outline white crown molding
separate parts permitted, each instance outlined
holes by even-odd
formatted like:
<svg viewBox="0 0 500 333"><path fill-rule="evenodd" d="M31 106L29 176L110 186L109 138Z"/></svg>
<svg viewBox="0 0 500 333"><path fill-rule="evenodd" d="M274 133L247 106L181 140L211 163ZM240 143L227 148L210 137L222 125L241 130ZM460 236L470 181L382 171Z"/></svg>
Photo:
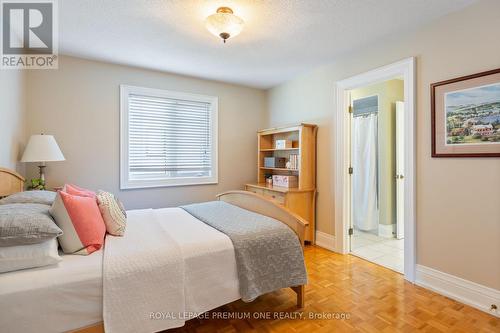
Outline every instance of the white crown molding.
<svg viewBox="0 0 500 333"><path fill-rule="evenodd" d="M416 279L415 283L420 286L434 291L438 293L473 307L497 317L500 317L500 311L497 307L500 307L500 291L495 289L478 284L440 271L421 265L417 265L416 274ZM497 310L495 311L490 310L492 304L496 304Z"/></svg>
<svg viewBox="0 0 500 333"><path fill-rule="evenodd" d="M319 231L316 231L316 240L315 245L326 249L331 251L335 251L335 236Z"/></svg>

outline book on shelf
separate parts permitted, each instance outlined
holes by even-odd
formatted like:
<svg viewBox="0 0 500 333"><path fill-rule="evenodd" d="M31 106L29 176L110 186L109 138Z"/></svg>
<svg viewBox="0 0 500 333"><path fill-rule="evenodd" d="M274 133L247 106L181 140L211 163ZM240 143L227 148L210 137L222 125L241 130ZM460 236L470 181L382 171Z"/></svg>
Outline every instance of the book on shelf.
<svg viewBox="0 0 500 333"><path fill-rule="evenodd" d="M289 157L289 165L288 169L294 170L298 170L299 168L299 159L297 154L290 154Z"/></svg>

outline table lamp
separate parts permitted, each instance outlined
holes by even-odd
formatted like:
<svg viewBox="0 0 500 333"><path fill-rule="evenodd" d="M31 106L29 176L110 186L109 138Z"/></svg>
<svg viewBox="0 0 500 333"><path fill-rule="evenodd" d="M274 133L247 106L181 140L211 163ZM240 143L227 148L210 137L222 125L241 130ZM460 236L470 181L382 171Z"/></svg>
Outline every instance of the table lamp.
<svg viewBox="0 0 500 333"><path fill-rule="evenodd" d="M22 156L21 162L39 162L38 168L39 167L40 178L44 184L45 182L45 176L44 171L45 167L45 162L60 161L64 161L65 159L53 135L47 135L41 134L39 135L33 135L31 136Z"/></svg>

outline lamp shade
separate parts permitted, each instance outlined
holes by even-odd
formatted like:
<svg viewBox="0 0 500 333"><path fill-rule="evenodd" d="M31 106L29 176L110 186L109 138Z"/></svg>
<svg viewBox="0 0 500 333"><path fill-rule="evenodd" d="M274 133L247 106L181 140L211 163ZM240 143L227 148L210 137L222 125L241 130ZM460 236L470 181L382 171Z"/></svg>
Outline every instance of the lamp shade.
<svg viewBox="0 0 500 333"><path fill-rule="evenodd" d="M21 162L42 162L61 161L65 160L65 159L55 139L52 135L33 135L31 136L22 156Z"/></svg>

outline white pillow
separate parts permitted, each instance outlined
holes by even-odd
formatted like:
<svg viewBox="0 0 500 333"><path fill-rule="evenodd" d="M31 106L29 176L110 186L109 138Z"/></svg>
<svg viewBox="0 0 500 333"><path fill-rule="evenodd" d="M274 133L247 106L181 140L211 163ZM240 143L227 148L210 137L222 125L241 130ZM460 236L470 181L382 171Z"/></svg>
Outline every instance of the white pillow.
<svg viewBox="0 0 500 333"><path fill-rule="evenodd" d="M52 239L36 244L2 247L0 249L0 273L38 267L55 264L62 260L58 253L58 243L55 237Z"/></svg>

